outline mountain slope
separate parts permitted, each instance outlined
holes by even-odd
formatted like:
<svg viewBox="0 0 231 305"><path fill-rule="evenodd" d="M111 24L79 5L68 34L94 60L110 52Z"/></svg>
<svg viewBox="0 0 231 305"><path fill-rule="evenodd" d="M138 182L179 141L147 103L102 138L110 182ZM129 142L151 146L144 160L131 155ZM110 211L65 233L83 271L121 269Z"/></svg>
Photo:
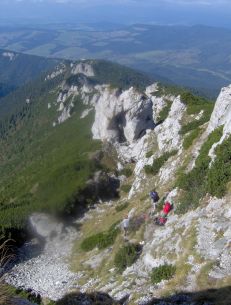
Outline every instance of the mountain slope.
<svg viewBox="0 0 231 305"><path fill-rule="evenodd" d="M31 100L27 105L30 109L13 124L11 119L5 122L1 140L1 219L5 228L23 227L25 219L29 218L29 223L38 239L25 244L20 250L20 260L4 277L9 284L34 291L62 305L60 298L72 290L87 294L91 291L102 291L123 304L214 304L218 305L229 304L231 277L230 184L231 178L230 145L230 87L223 88L215 105L209 101L184 90L162 86L132 71L110 63L90 61L66 62L64 71L55 78L46 77L44 94ZM158 216L165 199L173 202L173 210L168 216L165 226L157 226L153 219ZM56 220L50 211L72 213L72 225L64 225L60 219ZM155 211L151 210L149 192L153 189L157 190L161 199ZM125 239L119 225L126 215L129 219L129 229ZM72 296L63 297L64 304L79 304L79 298ZM89 209L76 216L73 212L79 211L82 203L90 203ZM210 290L207 297L193 292L217 288L217 294ZM173 295L179 290L178 298L162 299L167 295ZM97 184L100 170L104 184ZM119 197L107 195L116 195L119 187ZM223 295L219 297L219 291L223 291ZM25 96L20 103L25 103ZM88 295L81 295L81 300ZM42 238L42 248L39 242Z"/></svg>
<svg viewBox="0 0 231 305"><path fill-rule="evenodd" d="M85 183L100 165L93 159L92 153L101 148L100 142L92 140L91 129L94 119L94 112L90 103L92 99L98 99L102 91L114 92L116 87L124 90L132 85L142 88L152 81L141 74L121 66L105 62L92 61L91 64L78 62L66 62L55 68L56 74L52 73L41 79L26 85L3 99L1 105L1 120L0 124L1 144L0 152L1 172L1 182L0 197L2 218L1 227L21 227L29 214L36 210L52 210L61 212L74 204L79 191L84 189ZM111 84L105 87L104 83Z"/></svg>
<svg viewBox="0 0 231 305"><path fill-rule="evenodd" d="M20 53L0 49L0 68L1 72L0 77L0 98L6 95L14 89L28 82L37 77L43 72L47 71L55 66L58 62L58 60L41 57L37 56L27 55Z"/></svg>

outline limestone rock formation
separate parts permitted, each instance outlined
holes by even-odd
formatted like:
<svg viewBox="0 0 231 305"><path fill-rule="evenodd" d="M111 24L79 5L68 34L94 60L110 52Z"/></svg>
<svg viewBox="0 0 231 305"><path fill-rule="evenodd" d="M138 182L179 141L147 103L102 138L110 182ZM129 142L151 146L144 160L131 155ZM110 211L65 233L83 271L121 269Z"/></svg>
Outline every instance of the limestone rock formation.
<svg viewBox="0 0 231 305"><path fill-rule="evenodd" d="M92 128L93 138L115 142L123 142L127 141L130 144L144 135L147 129L153 129L155 125L152 116L152 101L143 94L138 92L134 87L121 93L118 89L112 89L108 86L103 86L101 89L99 98L95 106L95 120Z"/></svg>

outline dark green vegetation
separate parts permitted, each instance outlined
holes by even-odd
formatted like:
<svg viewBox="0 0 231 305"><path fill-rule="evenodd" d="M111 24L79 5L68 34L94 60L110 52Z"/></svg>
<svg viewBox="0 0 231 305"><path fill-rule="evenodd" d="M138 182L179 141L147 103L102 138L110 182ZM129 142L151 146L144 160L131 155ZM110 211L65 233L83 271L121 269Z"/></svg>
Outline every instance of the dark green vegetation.
<svg viewBox="0 0 231 305"><path fill-rule="evenodd" d="M124 203L119 205L118 204L115 208L116 212L120 212L126 209L129 205L129 203L127 202Z"/></svg>
<svg viewBox="0 0 231 305"><path fill-rule="evenodd" d="M194 140L198 137L200 133L200 129L198 128L197 128L193 130L186 136L185 136L183 144L183 148L186 149L188 149L192 144Z"/></svg>
<svg viewBox="0 0 231 305"><path fill-rule="evenodd" d="M6 95L13 90L18 87L28 82L37 77L42 73L54 67L59 61L54 59L50 59L42 57L36 56L28 55L6 51L0 49L0 98Z"/></svg>
<svg viewBox="0 0 231 305"><path fill-rule="evenodd" d="M157 120L157 123L162 122L168 117L169 112L171 108L172 102L168 100L166 102L166 106L163 108L159 114L159 116Z"/></svg>
<svg viewBox="0 0 231 305"><path fill-rule="evenodd" d="M197 120L193 120L193 121L187 124L182 126L181 133L183 135L197 128L205 123L209 121L212 112L214 107L214 104L206 99L195 95L187 91L184 91L181 95L181 99L187 107L187 114L190 115L195 114L199 114L202 110L203 112L201 118Z"/></svg>
<svg viewBox="0 0 231 305"><path fill-rule="evenodd" d="M167 280L171 279L174 275L176 271L176 267L173 265L168 265L166 264L161 266L153 268L151 274L151 282L154 284L156 284L162 281L163 280Z"/></svg>
<svg viewBox="0 0 231 305"><path fill-rule="evenodd" d="M83 251L90 251L94 249L96 247L98 247L98 249L104 249L112 245L113 245L120 230L117 227L117 223L111 226L108 231L103 232L95 234L84 239L81 244L80 246Z"/></svg>
<svg viewBox="0 0 231 305"><path fill-rule="evenodd" d="M146 158L150 158L153 154L153 151L148 151L146 154Z"/></svg>
<svg viewBox="0 0 231 305"><path fill-rule="evenodd" d="M2 29L0 33L0 47L16 51L29 53L35 55L74 59L79 58L89 58L113 60L117 62L146 72L153 76L160 81L164 81L190 88L197 88L198 91L213 97L217 95L221 87L231 82L231 64L230 60L231 48L230 42L231 38L231 30L202 26L167 26L145 25L132 25L130 26L122 27L118 30L110 30L99 31L92 29L78 30L59 27L47 30L33 28L33 32L25 27L14 29L11 27Z"/></svg>
<svg viewBox="0 0 231 305"><path fill-rule="evenodd" d="M208 172L207 190L211 195L216 196L221 199L225 194L227 190L227 184L231 179L231 136L229 136L222 144L217 147L215 151L216 157L215 161L214 162L210 168Z"/></svg>
<svg viewBox="0 0 231 305"><path fill-rule="evenodd" d="M126 193L130 193L129 192L131 188L131 185L129 184L126 184L122 185L120 189L124 192Z"/></svg>
<svg viewBox="0 0 231 305"><path fill-rule="evenodd" d="M143 90L149 85L153 83L153 78L147 76L142 73L133 70L127 67L107 61L103 60L98 60L96 61L92 61L92 65L95 73L95 78L97 81L97 83L106 84L104 83L110 84L112 88L128 89L132 86L136 87L139 90Z"/></svg>
<svg viewBox="0 0 231 305"><path fill-rule="evenodd" d="M131 266L138 258L140 254L141 250L141 249L140 245L132 244L129 244L125 245L119 249L115 256L114 263L119 272L120 272L124 271L127 267Z"/></svg>
<svg viewBox="0 0 231 305"><path fill-rule="evenodd" d="M127 178L130 177L131 177L133 172L131 168L126 167L122 169L119 173L121 175L123 175L127 177Z"/></svg>
<svg viewBox="0 0 231 305"><path fill-rule="evenodd" d="M177 150L174 150L170 152L167 152L163 154L158 158L154 160L152 165L147 165L145 166L145 170L146 174L150 174L154 175L158 174L158 173L161 168L169 158L177 154Z"/></svg>
<svg viewBox="0 0 231 305"><path fill-rule="evenodd" d="M184 192L180 199L180 204L177 208L177 213L183 213L187 211L192 208L196 208L198 206L200 198L203 198L207 191L213 194L217 193L217 181L219 187L219 183L217 180L219 174L214 174L214 164L209 170L209 166L211 159L208 155L209 151L213 144L218 142L221 139L223 127L220 127L211 133L206 141L202 146L198 157L196 160L195 166L189 173L185 174L181 174L178 178L177 184ZM227 182L227 177L219 180L221 182L219 191L224 187L224 183ZM220 152L220 156L226 152ZM222 163L221 159L217 159L221 162L220 166ZM226 153L229 154L229 152Z"/></svg>

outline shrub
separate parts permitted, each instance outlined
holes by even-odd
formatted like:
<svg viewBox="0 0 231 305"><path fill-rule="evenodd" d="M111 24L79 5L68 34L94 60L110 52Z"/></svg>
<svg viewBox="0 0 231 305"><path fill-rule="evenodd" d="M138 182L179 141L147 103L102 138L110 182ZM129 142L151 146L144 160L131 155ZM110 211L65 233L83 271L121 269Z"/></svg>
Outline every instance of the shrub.
<svg viewBox="0 0 231 305"><path fill-rule="evenodd" d="M126 245L119 249L115 256L114 263L119 272L120 272L124 271L127 267L132 265L138 258L140 254L141 248L141 246L140 245L130 244L128 245Z"/></svg>
<svg viewBox="0 0 231 305"><path fill-rule="evenodd" d="M126 193L130 193L129 192L131 188L131 185L130 184L126 184L121 186L121 190Z"/></svg>
<svg viewBox="0 0 231 305"><path fill-rule="evenodd" d="M150 158L153 154L153 153L154 152L150 151L146 153L146 158Z"/></svg>
<svg viewBox="0 0 231 305"><path fill-rule="evenodd" d="M133 171L129 168L125 168L123 169L118 173L121 175L123 175L127 177L127 178L131 176L132 176Z"/></svg>
<svg viewBox="0 0 231 305"><path fill-rule="evenodd" d="M146 165L144 169L146 174L150 174L157 175L160 169L169 158L177 154L177 150L172 150L174 151L164 153L162 156L154 160L153 164L151 165Z"/></svg>
<svg viewBox="0 0 231 305"><path fill-rule="evenodd" d="M167 118L171 108L172 102L168 100L166 100L166 104L167 103L165 107L160 111L159 116L157 119L157 122L160 123L162 122Z"/></svg>
<svg viewBox="0 0 231 305"><path fill-rule="evenodd" d="M80 246L82 250L86 251L90 251L97 247L100 249L104 249L114 244L116 238L120 230L116 226L116 224L115 224L111 226L111 227L108 231L104 232L101 232L88 237L83 240Z"/></svg>
<svg viewBox="0 0 231 305"><path fill-rule="evenodd" d="M124 203L119 205L115 207L116 212L119 212L125 210L129 205L129 203L127 202Z"/></svg>
<svg viewBox="0 0 231 305"><path fill-rule="evenodd" d="M161 266L153 268L151 274L151 282L154 284L156 284L162 281L163 280L168 280L173 277L176 271L176 267L174 265L170 265L166 264Z"/></svg>
<svg viewBox="0 0 231 305"><path fill-rule="evenodd" d="M195 139L197 138L200 132L200 129L198 128L194 129L196 130L191 131L189 135L186 136L183 143L183 147L184 149L188 149L192 144L194 140Z"/></svg>
<svg viewBox="0 0 231 305"><path fill-rule="evenodd" d="M225 195L227 182L230 181L231 177L231 137L230 135L228 139L227 139L220 145L216 148L216 158L214 162L212 164L208 172L207 185L207 190L211 195L216 196L220 198Z"/></svg>
<svg viewBox="0 0 231 305"><path fill-rule="evenodd" d="M185 134L192 130L196 129L200 126L209 121L212 112L215 104L209 101L204 98L196 96L189 92L184 91L181 95L181 99L184 104L187 105L187 114L196 114L203 110L203 114L201 118L199 120L195 120L183 126L180 132L181 134Z"/></svg>
<svg viewBox="0 0 231 305"><path fill-rule="evenodd" d="M176 183L178 187L185 191L180 199L180 205L176 208L176 213L184 213L190 209L190 208L194 208L198 206L200 199L206 194L207 190L207 179L209 168L209 166L211 159L208 155L209 151L214 143L217 143L220 139L222 135L223 125L212 132L208 137L207 141L202 145L198 158L196 159L195 166L189 173L185 174L181 174L178 178Z"/></svg>

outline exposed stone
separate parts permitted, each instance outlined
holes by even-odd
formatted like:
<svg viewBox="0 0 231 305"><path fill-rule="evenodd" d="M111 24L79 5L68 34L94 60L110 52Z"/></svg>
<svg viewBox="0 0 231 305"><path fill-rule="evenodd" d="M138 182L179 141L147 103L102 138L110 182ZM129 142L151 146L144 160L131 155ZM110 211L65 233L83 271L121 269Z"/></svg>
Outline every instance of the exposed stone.
<svg viewBox="0 0 231 305"><path fill-rule="evenodd" d="M71 72L73 73L71 74L83 74L88 77L93 77L95 75L94 72L93 68L90 64L82 62L83 63L80 63L73 67Z"/></svg>

